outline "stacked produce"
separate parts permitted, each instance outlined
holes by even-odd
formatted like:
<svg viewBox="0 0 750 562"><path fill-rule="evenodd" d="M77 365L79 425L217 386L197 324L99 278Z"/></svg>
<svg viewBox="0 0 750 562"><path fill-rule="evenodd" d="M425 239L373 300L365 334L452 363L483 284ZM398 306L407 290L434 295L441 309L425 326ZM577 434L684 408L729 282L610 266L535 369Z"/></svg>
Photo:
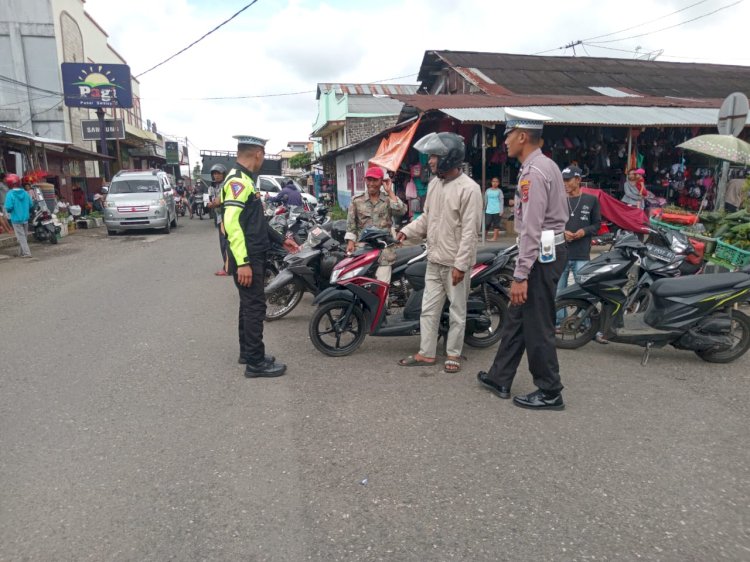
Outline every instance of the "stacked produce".
<svg viewBox="0 0 750 562"><path fill-rule="evenodd" d="M714 212L704 213L700 215L700 219L705 228L705 234L712 237L720 239L725 243L744 250L750 250L750 216L746 210L743 209L736 212L728 214L721 212Z"/></svg>

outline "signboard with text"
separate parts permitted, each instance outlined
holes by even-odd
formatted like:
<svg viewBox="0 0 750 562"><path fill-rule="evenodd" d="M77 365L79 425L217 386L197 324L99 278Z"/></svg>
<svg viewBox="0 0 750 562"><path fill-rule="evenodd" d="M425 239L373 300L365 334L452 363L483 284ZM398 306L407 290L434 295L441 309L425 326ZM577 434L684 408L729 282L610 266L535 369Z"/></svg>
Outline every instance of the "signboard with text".
<svg viewBox="0 0 750 562"><path fill-rule="evenodd" d="M69 63L62 63L61 67L65 105L69 107L81 107L94 109L115 107L132 108L132 96L130 66L121 64Z"/></svg>
<svg viewBox="0 0 750 562"><path fill-rule="evenodd" d="M165 142L166 158L166 164L171 165L179 165L181 162L179 151L178 142L170 141Z"/></svg>
<svg viewBox="0 0 750 562"><path fill-rule="evenodd" d="M108 140L125 139L125 131L124 122L121 118L114 120L105 120L105 138ZM100 141L100 128L98 120L82 120L81 123L83 140L87 140Z"/></svg>

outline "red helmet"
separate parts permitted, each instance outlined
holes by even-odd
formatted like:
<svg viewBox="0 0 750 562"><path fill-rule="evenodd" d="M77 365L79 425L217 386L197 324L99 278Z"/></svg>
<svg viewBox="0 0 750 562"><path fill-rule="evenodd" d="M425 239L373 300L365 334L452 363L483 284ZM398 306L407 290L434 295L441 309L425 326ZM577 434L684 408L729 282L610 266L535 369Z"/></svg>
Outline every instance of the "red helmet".
<svg viewBox="0 0 750 562"><path fill-rule="evenodd" d="M21 181L18 175L11 173L5 175L4 181L9 188L15 188L21 186Z"/></svg>

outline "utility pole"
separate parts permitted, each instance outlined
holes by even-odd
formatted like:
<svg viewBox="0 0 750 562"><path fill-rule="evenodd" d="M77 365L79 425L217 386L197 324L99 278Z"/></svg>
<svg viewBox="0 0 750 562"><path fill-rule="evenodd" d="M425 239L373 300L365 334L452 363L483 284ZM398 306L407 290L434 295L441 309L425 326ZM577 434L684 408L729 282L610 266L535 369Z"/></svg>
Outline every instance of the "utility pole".
<svg viewBox="0 0 750 562"><path fill-rule="evenodd" d="M581 40L577 40L570 43L564 47L567 51L568 47L573 49L574 56L576 56L575 46L582 45L583 42Z"/></svg>
<svg viewBox="0 0 750 562"><path fill-rule="evenodd" d="M188 178L192 179L192 171L190 165L189 148L187 135L185 138L185 148L187 156L188 166ZM195 182L191 180L191 185Z"/></svg>

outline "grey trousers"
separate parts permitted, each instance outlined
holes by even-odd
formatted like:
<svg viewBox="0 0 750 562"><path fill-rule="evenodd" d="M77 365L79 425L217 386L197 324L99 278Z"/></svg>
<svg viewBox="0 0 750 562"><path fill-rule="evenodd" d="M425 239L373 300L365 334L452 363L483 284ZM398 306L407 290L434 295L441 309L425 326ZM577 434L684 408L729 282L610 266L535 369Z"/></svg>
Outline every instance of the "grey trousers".
<svg viewBox="0 0 750 562"><path fill-rule="evenodd" d="M450 300L449 319L449 329L447 337L447 356L461 356L465 329L467 303L470 287L470 272L466 272L463 281L454 287L452 283L452 273L453 267L428 262L425 277L425 288L423 296L420 323L420 330L421 338L419 355L429 358L436 358L436 351L440 320L446 296Z"/></svg>
<svg viewBox="0 0 750 562"><path fill-rule="evenodd" d="M29 247L27 238L28 234L28 222L24 223L13 223L13 227L15 236L18 242L20 247L21 256L32 255Z"/></svg>

